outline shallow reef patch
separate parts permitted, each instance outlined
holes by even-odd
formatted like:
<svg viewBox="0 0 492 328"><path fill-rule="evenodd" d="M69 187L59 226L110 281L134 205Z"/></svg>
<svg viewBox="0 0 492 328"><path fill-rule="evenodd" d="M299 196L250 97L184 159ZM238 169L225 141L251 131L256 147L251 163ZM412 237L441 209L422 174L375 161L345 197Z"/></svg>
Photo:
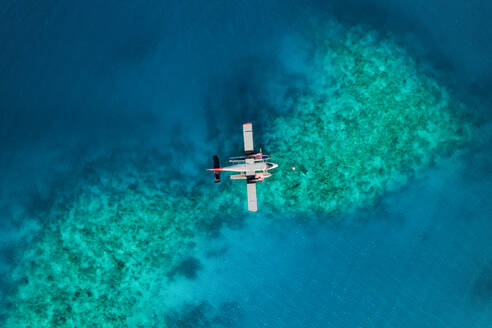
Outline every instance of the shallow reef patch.
<svg viewBox="0 0 492 328"><path fill-rule="evenodd" d="M334 214L368 204L387 190L400 186L421 169L450 154L471 139L472 127L464 118L463 105L452 99L448 90L434 79L420 71L412 57L397 42L361 27L348 28L332 23L317 29L317 33L313 36L308 87L289 96L284 104L284 115L274 118L263 137L272 151L272 160L280 163L276 173L261 189L265 206L274 212L280 209L291 212Z"/></svg>
<svg viewBox="0 0 492 328"><path fill-rule="evenodd" d="M168 274L169 277L173 277L177 275L181 275L188 279L195 279L199 270L203 267L202 266L200 262L197 258L193 257L189 257L185 259L170 272Z"/></svg>
<svg viewBox="0 0 492 328"><path fill-rule="evenodd" d="M13 275L18 284L17 294L10 299L12 312L7 326L43 327L48 326L85 326L89 323L102 327L131 322L144 322L144 319L132 319L129 314L135 313L134 308L152 297L152 284L181 271L185 275L194 275L199 268L199 262L183 266L189 260L196 243L195 236L200 233L207 235L217 212L233 217L232 207L226 198L214 202L215 207L203 201L208 197L191 193L185 196L179 189L182 181L170 179L167 169L160 165L162 157L154 158L147 154L144 158L126 154L114 155L90 165L93 169L84 172L72 190L67 190L48 213L52 218L44 228L42 236L24 254ZM127 163L123 167L116 163Z"/></svg>

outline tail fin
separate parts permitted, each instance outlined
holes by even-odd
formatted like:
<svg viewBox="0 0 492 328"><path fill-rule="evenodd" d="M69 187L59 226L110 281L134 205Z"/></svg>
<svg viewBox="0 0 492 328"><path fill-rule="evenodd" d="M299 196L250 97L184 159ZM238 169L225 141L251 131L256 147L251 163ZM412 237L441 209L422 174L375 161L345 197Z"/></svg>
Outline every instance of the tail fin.
<svg viewBox="0 0 492 328"><path fill-rule="evenodd" d="M219 157L216 155L214 155L213 158L214 169L220 168L220 166ZM214 179L215 183L220 183L221 179L220 178L220 170L215 170L214 173Z"/></svg>

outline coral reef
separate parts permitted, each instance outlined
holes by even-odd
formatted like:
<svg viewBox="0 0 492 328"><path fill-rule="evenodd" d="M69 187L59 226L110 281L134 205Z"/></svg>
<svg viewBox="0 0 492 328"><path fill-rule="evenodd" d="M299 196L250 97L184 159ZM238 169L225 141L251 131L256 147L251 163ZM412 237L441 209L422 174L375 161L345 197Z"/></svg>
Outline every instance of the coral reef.
<svg viewBox="0 0 492 328"><path fill-rule="evenodd" d="M12 301L14 313L8 320L8 327L80 327L84 326L109 327L149 323L148 310L144 310L152 298L152 287L155 282L179 273L196 243L197 234L204 236L209 232L215 232L219 227L216 217L219 213L232 218L238 209L232 205L241 201L226 195L214 201L204 193L183 195L180 186L183 181L169 178L169 172L159 164L164 158L153 158L150 151L145 158L125 155L108 158L92 164L92 168L79 181L75 191L67 191L72 194L59 201L50 213L52 218L38 242L24 254L20 265L16 270L14 279L19 282L18 293ZM126 167L121 167L119 163L127 163Z"/></svg>
<svg viewBox="0 0 492 328"><path fill-rule="evenodd" d="M13 278L18 284L17 293L11 297L7 327L133 327L164 326L163 317L152 311L156 285L182 272L191 279L201 264L193 260L193 249L211 234L215 234L223 223L234 225L241 220L246 205L244 185L227 183L215 187L207 180L188 184L178 175L161 166L168 161L151 152L140 149L96 161L72 184L49 211L50 220L39 237L22 256ZM458 115L460 105L451 100L447 91L434 80L419 71L416 64L404 50L393 42L361 29L347 29L334 25L314 36L309 89L297 92L286 98L282 115L274 118L262 138L271 151L272 160L280 165L272 178L258 189L261 199L261 210L266 212L315 213L331 214L366 204L393 186L399 186L419 170L466 142L470 136L470 128ZM212 193L211 188L229 191Z"/></svg>
<svg viewBox="0 0 492 328"><path fill-rule="evenodd" d="M284 115L273 120L271 126L267 127L266 143L272 151L273 160L279 163L280 168L268 183L262 186L264 202L275 211L281 208L291 212L303 212L334 213L367 204L387 190L400 185L419 170L463 145L471 137L471 126L462 119L461 105L451 99L447 90L430 77L419 71L416 64L405 50L389 39L380 39L376 33L360 28L345 29L337 25L317 34L314 41L309 88L288 98Z"/></svg>

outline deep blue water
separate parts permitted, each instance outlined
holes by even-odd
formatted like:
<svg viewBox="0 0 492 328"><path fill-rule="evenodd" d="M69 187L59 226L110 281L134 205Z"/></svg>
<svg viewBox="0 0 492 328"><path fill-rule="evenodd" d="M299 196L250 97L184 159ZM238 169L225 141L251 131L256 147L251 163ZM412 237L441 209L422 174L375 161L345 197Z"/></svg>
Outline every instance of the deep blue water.
<svg viewBox="0 0 492 328"><path fill-rule="evenodd" d="M6 2L0 5L0 180L0 271L3 297L8 292L5 274L15 263L14 252L30 242L30 223L15 221L16 213L26 206L48 207L53 190L84 167L84 163L110 149L142 141L160 147L171 147L190 168L207 166L209 158L202 158L204 145L218 129L228 129L258 114L259 98L302 70L296 59L296 28L308 14L323 19L335 18L348 24L368 24L381 31L390 31L400 36L423 65L435 66L451 89L476 115L480 133L461 164L445 163L431 169L402 190L386 195L376 206L330 224L307 225L263 223L261 214L237 231L224 230L209 248L225 251L214 257L200 256L201 266L196 278L176 281L174 300L162 299L180 309L183 304L206 303L233 327L492 327L492 318L492 126L492 78L492 3L484 1L405 0L303 1L196 1L190 4L178 1L136 3L127 1L85 2L51 0L38 3L31 1ZM180 152L183 139L197 145L196 153Z"/></svg>

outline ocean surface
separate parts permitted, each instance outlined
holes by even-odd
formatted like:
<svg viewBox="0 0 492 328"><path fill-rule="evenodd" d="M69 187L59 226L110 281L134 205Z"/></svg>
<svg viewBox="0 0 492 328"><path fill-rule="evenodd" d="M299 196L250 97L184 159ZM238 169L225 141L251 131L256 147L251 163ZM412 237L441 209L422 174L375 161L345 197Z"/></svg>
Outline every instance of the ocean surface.
<svg viewBox="0 0 492 328"><path fill-rule="evenodd" d="M6 1L0 7L0 327L290 327L492 327L492 74L492 1L401 0L299 1L88 1ZM374 190L364 178L349 187L342 176L355 176L374 164L371 152L359 168L358 152L348 152L341 136L340 153L355 159L339 170L340 182L330 196L319 175L334 176L319 146L331 141L299 137L291 153L280 149L289 127L308 137L308 115L316 128L325 131L332 106L371 98L375 94L361 89L372 81L359 67L354 53L364 55L367 48L378 63L397 63L419 88L395 81L387 67L381 81L407 91L409 98L419 99L424 94L412 91L432 85L433 104L407 105L411 112L428 109L433 113L458 113L456 120L409 123L412 117L387 110L397 128L381 132L396 141L400 134L438 136L440 142L422 141L414 152L389 152L372 178L382 182ZM224 166L228 156L242 155L241 123L253 122L255 142L282 164L272 178L259 185L259 212L247 213L244 187L226 179L217 187L206 169L212 165L212 155L218 153ZM341 113L329 131L348 138L360 129ZM333 81L341 76L352 84L345 90ZM389 90L379 103L382 110L394 96ZM302 169L298 176L289 175L291 162ZM330 68L319 71L319 62ZM369 107L374 116L378 107Z"/></svg>

